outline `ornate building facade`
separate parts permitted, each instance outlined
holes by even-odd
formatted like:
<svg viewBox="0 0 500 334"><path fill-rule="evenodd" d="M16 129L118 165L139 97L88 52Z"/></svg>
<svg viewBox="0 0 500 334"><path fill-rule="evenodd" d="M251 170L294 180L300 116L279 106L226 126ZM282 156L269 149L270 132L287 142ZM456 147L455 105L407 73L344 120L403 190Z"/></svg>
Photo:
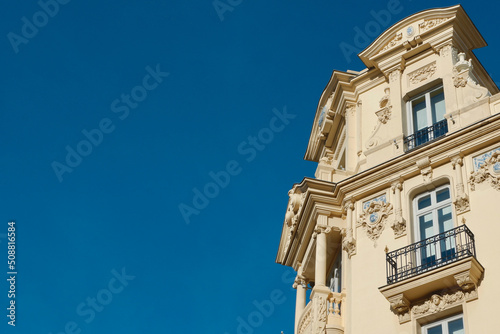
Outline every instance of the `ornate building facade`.
<svg viewBox="0 0 500 334"><path fill-rule="evenodd" d="M461 6L422 11L404 19L388 29L359 55L366 67L363 71L334 72L320 99L304 159L318 162L315 178L306 178L290 190L276 262L293 268L297 273L295 284L296 292L295 333L398 334L449 334L496 333L493 320L498 310L500 273L500 226L496 224L500 194L500 91L472 51L487 44Z"/></svg>

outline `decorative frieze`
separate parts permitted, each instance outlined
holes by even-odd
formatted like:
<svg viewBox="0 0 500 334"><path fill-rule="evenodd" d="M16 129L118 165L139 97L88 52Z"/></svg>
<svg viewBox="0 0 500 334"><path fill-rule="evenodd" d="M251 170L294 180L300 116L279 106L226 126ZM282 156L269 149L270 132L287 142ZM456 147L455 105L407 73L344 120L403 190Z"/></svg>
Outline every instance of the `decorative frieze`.
<svg viewBox="0 0 500 334"><path fill-rule="evenodd" d="M424 81L433 77L436 72L437 68L436 62L427 65L419 69L408 74L408 79L410 84L416 85Z"/></svg>
<svg viewBox="0 0 500 334"><path fill-rule="evenodd" d="M379 54L385 52L385 51L394 47L399 44L402 41L403 35L402 33L398 33L383 47L379 53Z"/></svg>
<svg viewBox="0 0 500 334"><path fill-rule="evenodd" d="M447 18L441 18L426 20L424 20L424 22L419 24L420 32L422 33L435 27L445 22L450 19L449 17Z"/></svg>
<svg viewBox="0 0 500 334"><path fill-rule="evenodd" d="M392 204L387 203L386 195L385 194L378 197L363 203L363 213L359 216L358 223L363 226L368 236L371 240L375 241L379 238L382 233L384 229L386 220L388 215L392 213Z"/></svg>
<svg viewBox="0 0 500 334"><path fill-rule="evenodd" d="M433 294L430 298L419 304L412 307L410 312L415 316L420 317L429 315L437 313L474 298L477 297L477 290L475 289L470 291L465 291L459 290L451 293L443 294Z"/></svg>

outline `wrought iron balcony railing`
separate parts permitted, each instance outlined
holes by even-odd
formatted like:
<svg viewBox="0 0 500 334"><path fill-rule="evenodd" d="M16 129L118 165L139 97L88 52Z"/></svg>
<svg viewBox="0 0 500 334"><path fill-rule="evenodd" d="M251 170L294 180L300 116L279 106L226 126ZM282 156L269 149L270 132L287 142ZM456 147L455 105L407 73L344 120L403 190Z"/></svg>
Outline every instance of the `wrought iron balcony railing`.
<svg viewBox="0 0 500 334"><path fill-rule="evenodd" d="M418 275L460 260L471 256L476 257L474 237L473 233L468 229L466 225L452 229L402 248L386 254L387 283L392 284Z"/></svg>
<svg viewBox="0 0 500 334"><path fill-rule="evenodd" d="M438 138L445 135L448 131L448 127L447 120L445 119L436 123L431 126L421 129L415 132L415 133L404 138L404 143L407 151L415 148L434 139Z"/></svg>

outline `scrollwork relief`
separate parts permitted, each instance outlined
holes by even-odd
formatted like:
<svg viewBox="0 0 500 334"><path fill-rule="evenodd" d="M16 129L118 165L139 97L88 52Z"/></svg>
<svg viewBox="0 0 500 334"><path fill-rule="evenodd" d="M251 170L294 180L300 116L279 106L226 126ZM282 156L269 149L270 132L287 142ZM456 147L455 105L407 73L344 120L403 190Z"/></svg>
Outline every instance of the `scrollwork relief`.
<svg viewBox="0 0 500 334"><path fill-rule="evenodd" d="M430 78L436 73L437 67L436 62L434 62L417 70L413 72L408 74L408 79L411 84L417 84Z"/></svg>
<svg viewBox="0 0 500 334"><path fill-rule="evenodd" d="M500 151L494 151L489 158L486 159L479 167L476 171L472 172L469 178L469 182L471 190L475 190L475 185L485 182L489 183L491 187L495 189L500 191Z"/></svg>
<svg viewBox="0 0 500 334"><path fill-rule="evenodd" d="M437 294L433 294L429 299L418 305L413 306L411 309L412 314L416 316L424 316L440 312L446 309L459 304L469 299L473 298L477 295L477 291L473 290L465 292L459 290L455 292L441 295Z"/></svg>
<svg viewBox="0 0 500 334"><path fill-rule="evenodd" d="M438 19L424 20L424 22L419 24L420 30L421 33L433 28L438 25L447 21L450 18L436 18Z"/></svg>
<svg viewBox="0 0 500 334"><path fill-rule="evenodd" d="M363 205L363 213L359 216L358 223L363 226L369 238L374 241L377 240L382 233L384 229L386 220L388 215L392 213L392 204L387 203L385 194L379 197L370 201L365 202Z"/></svg>
<svg viewBox="0 0 500 334"><path fill-rule="evenodd" d="M399 33L397 34L383 47L379 53L379 54L386 51L387 50L392 48L399 44L402 41L403 35L402 33Z"/></svg>

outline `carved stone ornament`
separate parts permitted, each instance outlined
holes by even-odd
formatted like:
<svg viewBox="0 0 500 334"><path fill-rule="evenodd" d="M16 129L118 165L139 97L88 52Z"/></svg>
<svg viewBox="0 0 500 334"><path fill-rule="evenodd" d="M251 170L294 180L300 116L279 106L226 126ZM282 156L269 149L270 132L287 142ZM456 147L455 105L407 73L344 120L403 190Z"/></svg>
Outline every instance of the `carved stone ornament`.
<svg viewBox="0 0 500 334"><path fill-rule="evenodd" d="M393 206L386 201L386 195L383 195L370 201L365 202L363 205L363 213L359 216L358 223L363 226L369 238L374 241L378 239L382 233L384 229L386 220L389 214L391 214Z"/></svg>
<svg viewBox="0 0 500 334"><path fill-rule="evenodd" d="M408 74L408 78L410 83L415 85L430 78L436 73L437 67L436 62L434 62L417 70Z"/></svg>
<svg viewBox="0 0 500 334"><path fill-rule="evenodd" d="M412 314L419 317L433 314L437 313L471 299L477 297L477 290L475 289L473 290L465 292L460 290L452 293L439 295L440 294L436 294L432 295L429 299L418 305L413 306L411 309Z"/></svg>
<svg viewBox="0 0 500 334"><path fill-rule="evenodd" d="M397 69L390 72L389 77L389 81L391 82L395 82L400 78L401 72L399 69Z"/></svg>
<svg viewBox="0 0 500 334"><path fill-rule="evenodd" d="M302 208L306 194L301 192L296 186L288 192L289 198L288 206L287 211L285 215L285 219L286 225L288 229L288 234L287 241L284 248L283 247L283 252L286 253L289 247L293 236L297 228L298 224L298 220L299 214Z"/></svg>
<svg viewBox="0 0 500 334"><path fill-rule="evenodd" d="M397 45L402 41L403 35L402 33L398 33L395 37L388 42L381 50L379 53L379 54L387 50L392 48Z"/></svg>
<svg viewBox="0 0 500 334"><path fill-rule="evenodd" d="M465 212L470 210L469 198L467 194L465 193L462 194L456 197L455 201L452 203L454 204L458 214Z"/></svg>
<svg viewBox="0 0 500 334"><path fill-rule="evenodd" d="M315 333L318 334L324 334L325 332L326 323L327 317L327 304L326 299L324 296L320 296L316 298L318 317L317 322L315 328Z"/></svg>
<svg viewBox="0 0 500 334"><path fill-rule="evenodd" d="M356 241L352 236L352 228L349 234L350 235L346 235L346 231L344 229L342 232L343 239L342 242L342 246L343 250L347 252L349 259L352 255L356 254Z"/></svg>
<svg viewBox="0 0 500 334"><path fill-rule="evenodd" d="M391 227L394 231L395 236L398 237L402 236L406 234L406 228L407 226L406 221L402 216L402 214L396 214L394 219L392 223L391 222Z"/></svg>
<svg viewBox="0 0 500 334"><path fill-rule="evenodd" d="M378 120L371 135L368 139L366 146L367 149L377 146L379 139L378 137L375 137L379 130L382 124L386 124L390 120L392 112L392 105L390 99L390 88L388 87L384 89L385 94L379 102L380 109L375 112Z"/></svg>
<svg viewBox="0 0 500 334"><path fill-rule="evenodd" d="M476 171L472 172L469 178L469 182L471 190L475 190L475 185L480 183L487 182L495 189L500 191L500 152L497 151L492 152L490 157L485 160L479 167Z"/></svg>
<svg viewBox="0 0 500 334"><path fill-rule="evenodd" d="M319 164L328 165L332 165L334 159L333 154L329 153L331 154L326 154L326 156L322 157L319 162Z"/></svg>
<svg viewBox="0 0 500 334"><path fill-rule="evenodd" d="M420 30L421 33L433 28L445 22L451 18L438 18L436 19L424 20L424 22L419 24Z"/></svg>
<svg viewBox="0 0 500 334"><path fill-rule="evenodd" d="M449 56L451 54L452 46L451 44L446 44L437 48L436 50L439 54L440 56L445 57Z"/></svg>
<svg viewBox="0 0 500 334"><path fill-rule="evenodd" d="M405 298L403 294L399 294L389 298L391 309L398 317L400 323L404 323L405 322L410 321L410 303L406 297Z"/></svg>

